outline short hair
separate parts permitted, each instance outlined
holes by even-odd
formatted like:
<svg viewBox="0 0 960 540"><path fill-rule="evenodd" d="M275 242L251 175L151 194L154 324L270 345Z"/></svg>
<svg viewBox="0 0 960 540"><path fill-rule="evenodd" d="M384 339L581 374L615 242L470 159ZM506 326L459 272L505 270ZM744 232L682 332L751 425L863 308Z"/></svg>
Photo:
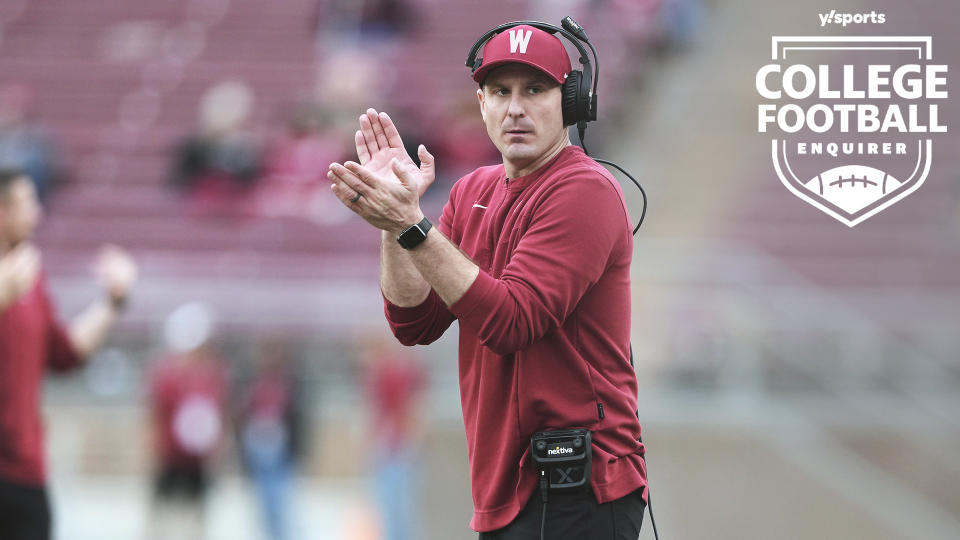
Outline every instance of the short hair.
<svg viewBox="0 0 960 540"><path fill-rule="evenodd" d="M5 198L9 195L10 189L14 182L21 179L30 181L28 175L24 172L20 170L11 168L0 168L0 197Z"/></svg>

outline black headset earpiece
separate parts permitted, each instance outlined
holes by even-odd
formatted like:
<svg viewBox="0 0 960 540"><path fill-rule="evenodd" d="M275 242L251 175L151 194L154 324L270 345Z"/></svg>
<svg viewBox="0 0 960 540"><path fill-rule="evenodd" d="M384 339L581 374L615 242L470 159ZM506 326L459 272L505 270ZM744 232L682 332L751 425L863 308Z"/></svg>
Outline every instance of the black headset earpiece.
<svg viewBox="0 0 960 540"><path fill-rule="evenodd" d="M562 108L564 125L577 124L582 133L586 123L596 119L596 91L597 71L591 72L591 62L586 50L579 41L583 41L593 48L580 26L569 17L565 17L563 23L565 27L569 24L572 31L553 25L537 21L516 21L504 24L492 29L479 38L470 49L465 64L474 72L481 67L483 60L479 53L488 40L501 32L520 25L529 25L552 34L560 34L573 44L581 54L579 60L584 70L572 70L562 86ZM594 70L598 70L598 63L594 52Z"/></svg>
<svg viewBox="0 0 960 540"><path fill-rule="evenodd" d="M576 114L571 124L596 120L596 113L595 109L596 103L595 95L591 93L591 77L589 72L584 72L578 78L578 89L576 93L577 98L576 105ZM570 81L571 85L575 81Z"/></svg>
<svg viewBox="0 0 960 540"><path fill-rule="evenodd" d="M596 114L592 107L596 100L591 101L591 77L589 71L572 70L563 85L562 92L562 99L563 121L566 126L578 124L578 127L585 127L585 123L596 119Z"/></svg>
<svg viewBox="0 0 960 540"><path fill-rule="evenodd" d="M576 123L581 116L581 102L580 95L583 73L578 70L572 70L562 86L562 109L564 125L572 125Z"/></svg>

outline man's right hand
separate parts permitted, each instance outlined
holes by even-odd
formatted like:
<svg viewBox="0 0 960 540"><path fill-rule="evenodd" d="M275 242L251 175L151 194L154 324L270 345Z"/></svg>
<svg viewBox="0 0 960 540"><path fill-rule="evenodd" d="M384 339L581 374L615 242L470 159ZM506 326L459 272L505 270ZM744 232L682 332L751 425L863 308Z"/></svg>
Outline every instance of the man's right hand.
<svg viewBox="0 0 960 540"><path fill-rule="evenodd" d="M29 291L33 286L38 278L41 265L40 253L36 247L28 242L24 242L12 249L0 259L0 309L4 309Z"/></svg>
<svg viewBox="0 0 960 540"><path fill-rule="evenodd" d="M361 129L355 133L355 143L360 164L375 173L399 182L391 166L391 161L396 158L416 184L418 196L422 196L435 179L434 157L427 151L424 145L418 146L418 154L421 164L419 169L406 152L396 126L385 112L378 113L375 109L371 108L359 118Z"/></svg>

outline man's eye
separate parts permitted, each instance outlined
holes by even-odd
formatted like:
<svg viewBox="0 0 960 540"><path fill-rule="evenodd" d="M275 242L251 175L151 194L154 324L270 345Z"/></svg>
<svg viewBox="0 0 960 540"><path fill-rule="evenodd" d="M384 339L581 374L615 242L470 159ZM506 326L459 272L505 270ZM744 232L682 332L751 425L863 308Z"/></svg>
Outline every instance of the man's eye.
<svg viewBox="0 0 960 540"><path fill-rule="evenodd" d="M501 96L505 96L509 93L507 89L503 88L499 88L494 91L494 95Z"/></svg>
<svg viewBox="0 0 960 540"><path fill-rule="evenodd" d="M528 93L533 94L538 94L542 92L542 88L538 86L530 86L532 87L528 87Z"/></svg>

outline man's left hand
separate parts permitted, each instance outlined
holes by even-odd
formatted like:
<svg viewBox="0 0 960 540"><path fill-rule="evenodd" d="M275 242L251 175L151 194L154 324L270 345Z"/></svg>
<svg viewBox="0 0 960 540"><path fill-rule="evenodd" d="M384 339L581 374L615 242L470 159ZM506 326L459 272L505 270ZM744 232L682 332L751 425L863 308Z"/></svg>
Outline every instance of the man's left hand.
<svg viewBox="0 0 960 540"><path fill-rule="evenodd" d="M422 220L424 216L419 206L419 199L412 171L404 164L394 158L390 165L399 182L375 173L362 165L349 161L342 165L337 163L331 164L328 177L332 182L332 190L345 206L379 229L398 234L404 229Z"/></svg>

